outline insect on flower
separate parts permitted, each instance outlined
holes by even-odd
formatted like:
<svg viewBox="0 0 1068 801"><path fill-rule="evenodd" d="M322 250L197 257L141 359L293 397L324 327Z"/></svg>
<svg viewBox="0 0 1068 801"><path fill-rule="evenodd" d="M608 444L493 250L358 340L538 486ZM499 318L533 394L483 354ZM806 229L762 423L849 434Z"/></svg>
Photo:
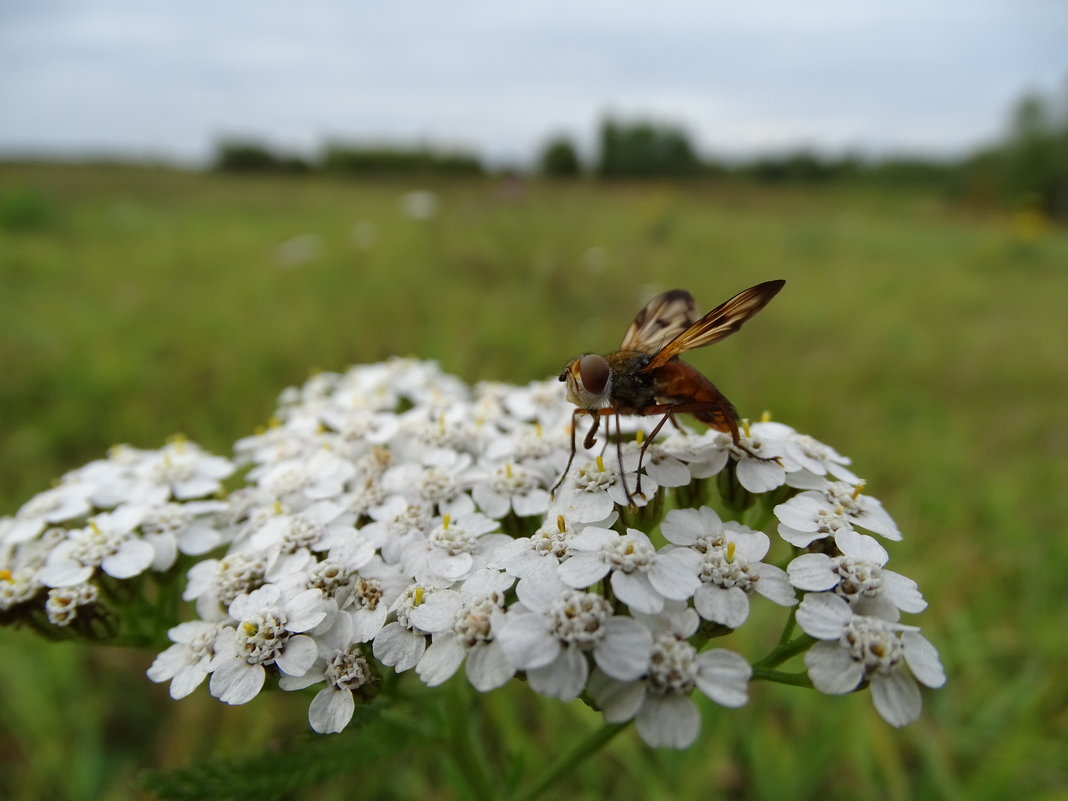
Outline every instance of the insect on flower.
<svg viewBox="0 0 1068 801"><path fill-rule="evenodd" d="M575 431L578 415L593 415L593 421L583 443L587 449L594 445L602 416L617 415L617 435L620 431L618 415L664 415L641 445L636 492L641 493L641 465L647 448L667 421L679 413L688 413L715 430L729 432L735 445L742 449L738 426L739 416L730 401L703 374L677 357L683 352L717 342L736 332L780 291L786 281L777 279L748 288L696 320L696 303L688 290L671 290L651 299L631 323L617 351L603 356L589 353L571 360L558 377L566 386L566 399L577 406L572 417L570 458L562 476L552 490L554 494L568 473L575 454ZM617 438L617 449L622 474L622 455ZM629 499L633 496L623 485Z"/></svg>

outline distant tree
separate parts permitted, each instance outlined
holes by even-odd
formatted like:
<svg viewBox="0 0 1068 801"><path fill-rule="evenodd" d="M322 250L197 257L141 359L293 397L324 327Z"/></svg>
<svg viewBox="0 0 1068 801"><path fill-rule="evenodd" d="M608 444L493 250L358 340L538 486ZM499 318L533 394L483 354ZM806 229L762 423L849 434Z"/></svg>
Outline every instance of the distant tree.
<svg viewBox="0 0 1068 801"><path fill-rule="evenodd" d="M680 127L644 120L629 123L607 118L602 123L600 135L600 149L597 172L604 177L649 177L694 175L701 171L702 165L694 150L687 133Z"/></svg>
<svg viewBox="0 0 1068 801"><path fill-rule="evenodd" d="M216 170L235 172L307 172L310 168L305 159L289 154L279 154L260 142L252 140L232 139L222 141L217 144L213 165Z"/></svg>
<svg viewBox="0 0 1068 801"><path fill-rule="evenodd" d="M539 169L542 174L557 177L570 177L579 175L582 171L581 164L574 146L570 139L564 136L556 136L548 141L542 151L539 160Z"/></svg>
<svg viewBox="0 0 1068 801"><path fill-rule="evenodd" d="M966 164L962 181L965 194L972 199L1035 209L1056 218L1068 219L1068 85L1060 96L1044 97L1038 94L1029 94L1019 100L1012 112L1006 136L1000 143L974 154Z"/></svg>
<svg viewBox="0 0 1068 801"><path fill-rule="evenodd" d="M325 145L319 164L323 171L356 175L483 175L485 170L481 162L475 155L461 151L441 151L424 148L410 148L388 145L348 144L335 142Z"/></svg>

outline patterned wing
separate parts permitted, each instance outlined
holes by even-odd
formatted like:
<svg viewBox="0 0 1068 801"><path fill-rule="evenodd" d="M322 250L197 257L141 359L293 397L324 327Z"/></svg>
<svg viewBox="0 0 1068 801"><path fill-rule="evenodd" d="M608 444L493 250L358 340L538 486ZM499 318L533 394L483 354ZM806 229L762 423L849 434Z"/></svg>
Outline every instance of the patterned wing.
<svg viewBox="0 0 1068 801"><path fill-rule="evenodd" d="M663 293L651 299L637 315L629 327L620 345L619 350L655 353L662 347L690 327L696 319L696 305L691 293L678 289Z"/></svg>
<svg viewBox="0 0 1068 801"><path fill-rule="evenodd" d="M655 354L646 369L653 369L666 363L682 352L715 343L739 330L744 323L764 307L783 287L785 280L775 280L762 283L745 290L709 312L676 336Z"/></svg>

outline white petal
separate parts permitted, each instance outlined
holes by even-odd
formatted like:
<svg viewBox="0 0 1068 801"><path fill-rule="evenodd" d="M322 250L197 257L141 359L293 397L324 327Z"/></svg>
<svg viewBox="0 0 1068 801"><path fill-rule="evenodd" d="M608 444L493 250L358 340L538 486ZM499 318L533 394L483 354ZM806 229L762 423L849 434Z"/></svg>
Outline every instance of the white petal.
<svg viewBox="0 0 1068 801"><path fill-rule="evenodd" d="M646 685L644 681L620 681L609 677L600 670L594 670L590 677L588 688L589 695L601 710L606 721L612 723L622 723L634 717L640 709L646 693Z"/></svg>
<svg viewBox="0 0 1068 801"><path fill-rule="evenodd" d="M517 669L529 670L546 666L557 658L560 647L559 640L548 632L546 619L540 614L510 611L506 618L505 623L497 634L497 640L505 651L508 658Z"/></svg>
<svg viewBox="0 0 1068 801"><path fill-rule="evenodd" d="M243 659L232 659L220 666L212 675L209 686L212 695L227 704L238 705L252 700L262 689L265 679L265 671L261 665L250 665Z"/></svg>
<svg viewBox="0 0 1068 801"><path fill-rule="evenodd" d="M408 630L401 624L395 622L386 625L373 640L372 649L373 655L384 664L393 668L398 673L411 669L417 664L426 647L425 636Z"/></svg>
<svg viewBox="0 0 1068 801"><path fill-rule="evenodd" d="M837 643L827 642L817 642L806 652L804 659L808 674L817 690L829 694L843 694L853 691L860 683L863 677L863 666L852 658L847 650Z"/></svg>
<svg viewBox="0 0 1068 801"><path fill-rule="evenodd" d="M533 489L527 494L514 496L512 501L516 514L521 517L526 517L543 514L548 510L550 501L548 491L541 489Z"/></svg>
<svg viewBox="0 0 1068 801"><path fill-rule="evenodd" d="M570 587L577 589L583 589L602 579L609 571L609 566L598 552L582 552L573 555L560 564L557 572L558 578Z"/></svg>
<svg viewBox="0 0 1068 801"><path fill-rule="evenodd" d="M55 588L73 586L89 580L93 573L93 568L68 559L56 560L42 568L37 575L37 579L47 587Z"/></svg>
<svg viewBox="0 0 1068 801"><path fill-rule="evenodd" d="M423 631L430 633L440 632L452 626L457 614L463 603L463 598L460 593L450 590L443 590L427 594L425 602L412 609L409 615L410 622Z"/></svg>
<svg viewBox="0 0 1068 801"><path fill-rule="evenodd" d="M285 607L288 619L286 626L287 630L294 632L302 632L310 630L322 622L327 615L328 610L323 601L322 591L318 589L309 589L298 594L289 600Z"/></svg>
<svg viewBox="0 0 1068 801"><path fill-rule="evenodd" d="M657 614L664 606L664 597L653 588L647 575L641 572L627 573L616 571L611 574L611 586L618 599L624 602L631 610L648 614Z"/></svg>
<svg viewBox="0 0 1068 801"><path fill-rule="evenodd" d="M688 600L702 583L694 569L696 562L691 557L696 553L688 549L679 549L674 551L661 552L648 572L648 578L653 587L665 598L682 601Z"/></svg>
<svg viewBox="0 0 1068 801"><path fill-rule="evenodd" d="M789 527L798 531L811 532L817 531L819 527L817 520L820 510L824 508L821 496L817 496L813 493L804 493L774 507L773 512L780 522Z"/></svg>
<svg viewBox="0 0 1068 801"><path fill-rule="evenodd" d="M674 693L669 693L661 696L646 695L645 702L637 716L636 727L641 738L650 746L680 749L686 748L693 743L700 731L700 716L696 706L690 697Z"/></svg>
<svg viewBox="0 0 1068 801"><path fill-rule="evenodd" d="M782 485L785 480L785 472L782 466L776 462L749 458L744 458L738 462L736 473L739 484L747 490L754 493L767 492Z"/></svg>
<svg viewBox="0 0 1068 801"><path fill-rule="evenodd" d="M747 594L739 587L724 588L713 584L702 584L694 595L694 608L703 619L733 628L739 628L748 617L750 606Z"/></svg>
<svg viewBox="0 0 1068 801"><path fill-rule="evenodd" d="M141 539L130 539L123 543L117 552L104 559L101 563L102 570L109 575L121 579L129 578L139 574L150 567L155 556L155 551L149 543Z"/></svg>
<svg viewBox="0 0 1068 801"><path fill-rule="evenodd" d="M661 532L668 541L674 544L684 546L693 544L700 535L718 535L723 529L722 523L715 511L706 506L699 509L674 509L668 512L661 526Z"/></svg>
<svg viewBox="0 0 1068 801"><path fill-rule="evenodd" d="M604 624L605 636L594 648L594 657L598 666L609 677L624 681L634 680L646 673L652 648L652 637L648 629L633 619L621 616L614 616Z"/></svg>
<svg viewBox="0 0 1068 801"><path fill-rule="evenodd" d="M923 597L915 581L893 571L883 570L881 575L882 589L889 599L900 609L905 612L914 614L922 611L927 607L927 603Z"/></svg>
<svg viewBox="0 0 1068 801"><path fill-rule="evenodd" d="M185 665L174 677L170 684L169 693L172 699L179 700L186 697L202 684L207 675L206 669L198 665Z"/></svg>
<svg viewBox="0 0 1068 801"><path fill-rule="evenodd" d="M815 529L811 530L799 530L786 525L785 523L781 523L776 529L781 538L790 544L800 548L806 547L815 540L826 536Z"/></svg>
<svg viewBox="0 0 1068 801"><path fill-rule="evenodd" d="M355 707L355 702L351 691L330 686L323 689L315 696L309 707L308 719L313 730L320 734L337 733L342 731L351 720Z"/></svg>
<svg viewBox="0 0 1068 801"><path fill-rule="evenodd" d="M562 648L555 660L544 667L528 670L527 675L531 689L544 696L569 701L577 698L584 688L588 672L588 664L585 656L577 647Z"/></svg>
<svg viewBox="0 0 1068 801"><path fill-rule="evenodd" d="M851 529L842 529L835 533L835 543L842 553L851 557L880 565L885 564L889 558L889 554L874 538Z"/></svg>
<svg viewBox="0 0 1068 801"><path fill-rule="evenodd" d="M773 565L761 564L756 567L760 578L755 585L756 591L761 595L777 604L784 606L792 606L798 603L795 591L785 571Z"/></svg>
<svg viewBox="0 0 1068 801"><path fill-rule="evenodd" d="M716 649L700 654L697 658L699 666L695 682L704 694L720 705L735 708L744 706L748 699L748 683L752 673L752 668L743 656L725 649Z"/></svg>
<svg viewBox="0 0 1068 801"><path fill-rule="evenodd" d="M802 590L819 592L828 590L839 584L840 578L834 571L831 558L825 554L810 553L800 555L791 561L787 567L790 584Z"/></svg>
<svg viewBox="0 0 1068 801"><path fill-rule="evenodd" d="M818 639L837 640L842 634L844 627L853 618L853 612L846 601L832 593L808 593L804 597L796 613L796 621L806 633Z"/></svg>
<svg viewBox="0 0 1068 801"><path fill-rule="evenodd" d="M917 720L922 708L922 698L915 680L903 670L892 670L889 674L877 673L872 677L870 685L873 702L878 712L887 722L896 727L900 727Z"/></svg>
<svg viewBox="0 0 1068 801"><path fill-rule="evenodd" d="M463 660L465 654L465 650L456 634L452 632L447 632L435 638L426 650L416 666L416 672L427 686L436 686L446 681L456 672Z"/></svg>
<svg viewBox="0 0 1068 801"><path fill-rule="evenodd" d="M515 675L515 669L509 660L504 650L497 641L493 641L488 643L475 646L467 652L466 675L473 687L481 692L487 692L502 686Z"/></svg>
<svg viewBox="0 0 1068 801"><path fill-rule="evenodd" d="M318 648L314 639L305 635L297 635L292 637L287 641L283 650L276 656L275 663L282 672L292 676L303 676L313 665L318 654Z"/></svg>
<svg viewBox="0 0 1068 801"><path fill-rule="evenodd" d="M905 660L917 679L926 686L934 688L941 687L946 681L946 676L935 647L925 638L917 632L908 631L902 635L902 640L905 646Z"/></svg>

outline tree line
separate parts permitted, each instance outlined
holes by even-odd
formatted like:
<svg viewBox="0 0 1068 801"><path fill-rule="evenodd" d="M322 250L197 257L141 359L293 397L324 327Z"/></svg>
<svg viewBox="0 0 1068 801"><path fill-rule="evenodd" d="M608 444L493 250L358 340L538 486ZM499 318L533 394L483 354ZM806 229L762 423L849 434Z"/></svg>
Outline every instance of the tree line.
<svg viewBox="0 0 1068 801"><path fill-rule="evenodd" d="M819 184L852 180L933 187L982 205L1024 208L1068 220L1068 90L1061 96L1028 95L1019 101L1000 140L967 156L951 159L903 156L868 159L850 153L834 156L803 149L728 161L699 155L685 127L649 119L604 118L600 124L595 153L584 159L571 137L562 134L550 137L539 151L532 171L554 179L593 177L604 179L739 179L772 184ZM232 172L313 172L358 176L479 176L491 172L479 156L470 151L329 142L314 159L281 152L253 139L229 139L217 144L213 167Z"/></svg>

